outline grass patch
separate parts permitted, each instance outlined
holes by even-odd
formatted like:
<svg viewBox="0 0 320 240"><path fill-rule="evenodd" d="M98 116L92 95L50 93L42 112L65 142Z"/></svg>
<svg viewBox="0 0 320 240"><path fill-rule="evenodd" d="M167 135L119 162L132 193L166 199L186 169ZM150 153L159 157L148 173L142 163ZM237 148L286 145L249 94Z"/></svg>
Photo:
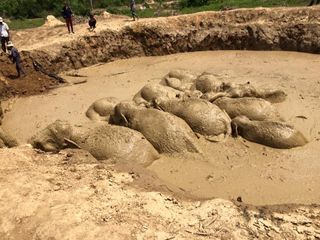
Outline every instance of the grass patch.
<svg viewBox="0 0 320 240"><path fill-rule="evenodd" d="M42 18L38 18L34 19L15 19L8 23L10 29L15 30L25 29L29 28L33 28L41 26L45 23L45 20Z"/></svg>
<svg viewBox="0 0 320 240"><path fill-rule="evenodd" d="M131 17L131 12L129 7L111 7L106 10L112 14L123 15ZM152 9L148 8L147 9L141 10L136 10L136 14L137 14L139 18L147 18L154 17L155 15L156 9Z"/></svg>
<svg viewBox="0 0 320 240"><path fill-rule="evenodd" d="M234 8L244 8L265 7L270 7L291 6L305 6L310 2L307 0L217 0L213 1L209 1L209 4L207 5L202 6L198 7L190 7L182 8L180 11L185 14L190 13L192 13L204 11L215 11L220 10L225 7Z"/></svg>
<svg viewBox="0 0 320 240"><path fill-rule="evenodd" d="M226 7L229 8L244 8L267 7L303 6L308 6L309 0L209 0L208 4L203 6L195 7L182 7L175 9L171 9L175 11L180 14L187 14L205 11L218 11ZM140 18L146 18L160 16L169 16L171 11L165 11L170 9L150 9L148 8L144 10L136 10L137 13ZM130 8L126 7L119 7L115 6L107 9L107 11L113 14L131 16ZM188 0L180 0L181 6L186 6Z"/></svg>

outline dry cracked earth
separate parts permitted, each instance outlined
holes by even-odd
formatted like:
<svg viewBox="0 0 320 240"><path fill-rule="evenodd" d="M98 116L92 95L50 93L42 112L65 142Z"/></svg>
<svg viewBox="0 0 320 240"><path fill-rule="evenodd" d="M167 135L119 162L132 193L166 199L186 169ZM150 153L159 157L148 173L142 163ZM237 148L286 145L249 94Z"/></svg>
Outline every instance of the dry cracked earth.
<svg viewBox="0 0 320 240"><path fill-rule="evenodd" d="M76 35L68 36L63 27L44 27L14 33L13 39L20 50L24 50L23 57L30 77L22 80L12 79L13 69L3 56L0 60L0 73L4 114L1 127L19 140L19 147L0 149L0 239L202 239L320 239L319 173L320 165L318 157L320 132L319 91L320 7L306 8L248 9L143 20L131 22L124 18L101 19L96 32L88 33L84 25L76 25ZM164 155L147 168L126 164L117 164L97 160L84 150L66 149L54 154L33 149L27 142L32 135L57 119L66 119L76 124L86 121L85 112L92 102L102 97L115 96L122 100L128 100L146 83L157 82L173 68L184 68L198 73L209 72L222 79L241 83L249 81L260 87L276 86L287 93L287 101L276 105L286 121L298 128L310 141L305 147L288 150L275 150L240 139L230 139L224 143L206 143L204 147L212 156L203 160L178 156ZM61 74L66 81L62 83L41 72L33 70L32 62L35 58L47 73ZM34 32L40 40L35 45L32 37ZM215 51L211 50L265 50L261 51ZM272 52L268 50L289 50L294 52Z"/></svg>

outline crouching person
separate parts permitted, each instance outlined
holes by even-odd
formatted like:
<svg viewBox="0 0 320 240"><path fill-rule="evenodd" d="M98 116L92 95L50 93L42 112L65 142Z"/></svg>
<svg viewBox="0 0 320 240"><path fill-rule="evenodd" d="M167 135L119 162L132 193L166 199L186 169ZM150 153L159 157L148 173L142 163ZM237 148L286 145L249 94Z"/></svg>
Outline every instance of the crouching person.
<svg viewBox="0 0 320 240"><path fill-rule="evenodd" d="M90 31L94 31L95 30L97 21L96 20L93 14L90 14L90 18L88 23L89 25L89 29Z"/></svg>
<svg viewBox="0 0 320 240"><path fill-rule="evenodd" d="M21 63L21 59L19 51L16 49L11 41L9 41L7 45L7 48L9 53L9 57L12 61L12 62L16 64L16 68L18 76L18 78L20 78L22 73L24 77L26 74L23 68Z"/></svg>

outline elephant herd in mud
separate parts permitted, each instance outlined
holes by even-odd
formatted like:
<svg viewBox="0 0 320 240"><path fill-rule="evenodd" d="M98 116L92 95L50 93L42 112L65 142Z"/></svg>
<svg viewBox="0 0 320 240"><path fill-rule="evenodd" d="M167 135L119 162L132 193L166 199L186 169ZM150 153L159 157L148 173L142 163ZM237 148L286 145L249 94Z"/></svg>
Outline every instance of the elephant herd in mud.
<svg viewBox="0 0 320 240"><path fill-rule="evenodd" d="M231 136L241 136L247 140L275 148L291 148L301 146L307 143L306 138L292 126L285 123L272 103L281 102L286 99L286 94L282 90L262 89L257 89L249 83L239 84L230 83L219 80L216 76L206 73L199 75L183 70L172 70L158 83L151 83L146 85L134 96L132 101L120 101L112 97L100 99L93 103L86 112L86 116L91 120L84 124L78 125L71 124L65 121L57 120L35 135L30 141L33 146L44 151L57 152L63 148L76 147L88 150L97 160L112 159L117 159L117 161L129 161L146 166L159 157L159 153L181 153L185 152L202 153L198 138L203 138L211 142L223 141Z"/></svg>

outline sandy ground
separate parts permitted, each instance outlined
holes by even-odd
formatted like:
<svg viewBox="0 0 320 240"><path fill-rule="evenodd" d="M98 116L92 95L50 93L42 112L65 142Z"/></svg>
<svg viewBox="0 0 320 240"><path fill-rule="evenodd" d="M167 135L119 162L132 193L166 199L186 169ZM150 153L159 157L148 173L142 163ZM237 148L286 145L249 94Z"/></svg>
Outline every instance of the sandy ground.
<svg viewBox="0 0 320 240"><path fill-rule="evenodd" d="M58 154L39 154L27 145L12 149L0 149L0 240L68 240L72 239L99 240L111 239L132 240L164 240L175 239L179 240L198 239L318 239L320 235L320 209L316 206L292 206L255 207L220 199L214 199L207 201L188 201L174 197L170 194L141 190L128 186L135 180L140 178L136 172L127 173L115 171L113 166L100 163L81 150L69 150L63 151Z"/></svg>
<svg viewBox="0 0 320 240"><path fill-rule="evenodd" d="M96 30L92 32L88 31L88 27L87 23L83 24L74 24L74 30L75 34L69 34L66 26L57 26L53 27L44 25L38 28L24 30L22 31L15 31L12 35L12 39L15 43L18 48L27 51L36 50L34 49L40 50L42 49L53 53L60 50L60 47L71 42L76 40L83 36L93 36L98 34L102 31L107 30L119 30L126 26L134 23L130 18L123 16L118 16L110 15L110 18L105 19L102 17L97 16L97 21L98 21ZM146 21L145 19L140 21Z"/></svg>
<svg viewBox="0 0 320 240"><path fill-rule="evenodd" d="M320 149L320 100L320 82L318 70L320 59L318 55L284 52L261 52L217 51L215 52L199 52L167 56L129 59L82 69L77 72L86 76L87 83L57 89L48 94L17 99L4 103L5 108L9 110L6 114L3 123L3 127L18 138L23 143L38 130L57 119L65 119L75 123L87 121L84 114L89 105L95 100L102 97L113 96L117 97L121 100L130 99L146 82L157 82L172 68L183 68L200 73L204 71L213 73L222 79L241 83L249 81L256 86L267 87L277 87L284 90L288 95L287 101L277 105L282 117L302 131L311 142L304 147L288 150L277 150L248 142L240 139L230 139L222 143L210 143L202 141L206 154L203 159L196 159L192 156L164 156L149 167L173 192L177 189L196 198L204 199L216 197L230 199L235 199L240 196L244 202L258 205L288 203L318 203L320 199L320 178L319 174L320 164L317 155ZM65 76L70 81L79 81L77 79ZM141 185L149 183L141 181Z"/></svg>

